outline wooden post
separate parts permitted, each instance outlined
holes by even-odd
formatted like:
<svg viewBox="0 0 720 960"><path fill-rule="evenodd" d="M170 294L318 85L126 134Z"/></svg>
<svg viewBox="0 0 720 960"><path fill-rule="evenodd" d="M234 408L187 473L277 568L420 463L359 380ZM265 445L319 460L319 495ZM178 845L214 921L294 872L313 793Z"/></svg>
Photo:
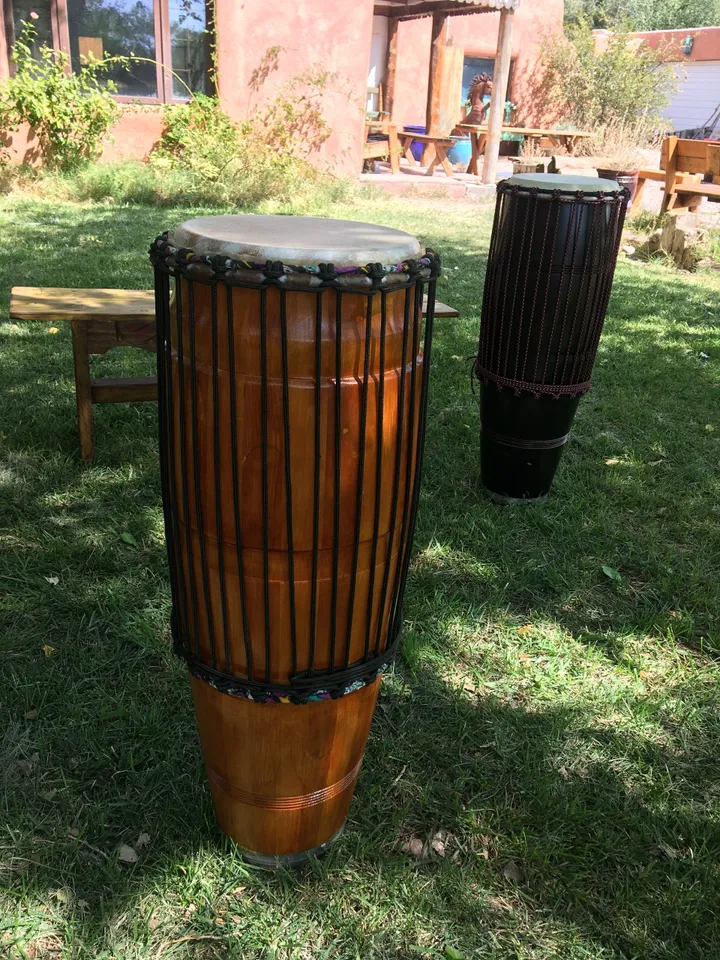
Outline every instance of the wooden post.
<svg viewBox="0 0 720 960"><path fill-rule="evenodd" d="M511 51L513 16L513 10L503 8L500 14L497 51L495 63L493 88L488 116L488 130L484 156L482 181L487 184L495 181L503 118L511 61Z"/></svg>
<svg viewBox="0 0 720 960"><path fill-rule="evenodd" d="M0 4L0 80L6 79L10 76L9 63L10 46L8 42L8 34L6 30L6 17L9 12L5 6Z"/></svg>
<svg viewBox="0 0 720 960"><path fill-rule="evenodd" d="M391 121L393 120L393 113L395 97L395 91L397 64L398 42L398 31L399 19L394 17L388 19L388 50L387 61L386 92L385 96L386 100L385 108Z"/></svg>
<svg viewBox="0 0 720 960"><path fill-rule="evenodd" d="M439 135L440 107L440 100L442 77L442 63L443 51L448 39L448 14L433 14L432 21L432 43L430 57L426 122L426 132L430 135Z"/></svg>
<svg viewBox="0 0 720 960"><path fill-rule="evenodd" d="M674 136L666 138L663 144L662 165L665 171L665 180L664 193L661 208L661 213L665 213L670 209L677 204L677 196L676 191L678 176L677 164L678 156L678 138Z"/></svg>

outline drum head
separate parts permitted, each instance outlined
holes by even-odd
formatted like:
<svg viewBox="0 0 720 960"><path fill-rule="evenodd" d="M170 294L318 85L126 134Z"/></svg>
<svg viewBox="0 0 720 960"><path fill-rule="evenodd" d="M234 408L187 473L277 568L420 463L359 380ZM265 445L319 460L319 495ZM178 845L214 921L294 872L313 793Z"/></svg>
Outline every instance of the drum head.
<svg viewBox="0 0 720 960"><path fill-rule="evenodd" d="M263 262L270 260L281 261L286 264L308 266L326 262L339 266L363 266L368 263L392 264L420 257L423 251L416 238L406 232L378 225L346 220L294 216L245 214L241 215L211 216L189 220L175 228L169 239L174 246L192 248L201 256L221 254L235 259Z"/></svg>
<svg viewBox="0 0 720 960"><path fill-rule="evenodd" d="M576 176L571 174L518 174L509 178L508 183L526 190L537 189L544 192L559 190L564 194L573 194L579 191L592 195L602 192L607 193L620 191L620 186L616 181L591 177Z"/></svg>

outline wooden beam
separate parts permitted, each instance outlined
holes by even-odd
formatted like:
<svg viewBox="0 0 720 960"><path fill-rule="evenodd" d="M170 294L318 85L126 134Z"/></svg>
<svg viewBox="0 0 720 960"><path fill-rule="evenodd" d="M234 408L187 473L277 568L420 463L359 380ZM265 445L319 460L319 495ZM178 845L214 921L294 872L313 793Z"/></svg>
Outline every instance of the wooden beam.
<svg viewBox="0 0 720 960"><path fill-rule="evenodd" d="M484 156L482 180L486 184L495 182L503 119L511 62L513 11L504 7L500 14L497 51L494 71L493 88L488 116L488 132Z"/></svg>
<svg viewBox="0 0 720 960"><path fill-rule="evenodd" d="M417 4L396 3L386 6L374 5L374 16L396 17L402 20L407 20L437 14L443 14L447 16L462 16L477 13L494 13L498 12L496 7L482 6L478 7L456 3L450 4L445 0L426 0Z"/></svg>
<svg viewBox="0 0 720 960"><path fill-rule="evenodd" d="M109 378L90 380L92 403L98 403L153 402L158 400L158 389L156 376L138 377Z"/></svg>
<svg viewBox="0 0 720 960"><path fill-rule="evenodd" d="M431 47L430 58L426 118L426 132L430 135L439 135L440 105L440 97L442 78L442 61L444 49L448 38L448 31L447 16L443 14L434 14L432 21Z"/></svg>
<svg viewBox="0 0 720 960"><path fill-rule="evenodd" d="M391 121L393 120L393 111L395 99L395 93L397 66L398 44L398 29L399 23L397 18L390 18L388 25L387 71L386 80L386 85L385 108Z"/></svg>

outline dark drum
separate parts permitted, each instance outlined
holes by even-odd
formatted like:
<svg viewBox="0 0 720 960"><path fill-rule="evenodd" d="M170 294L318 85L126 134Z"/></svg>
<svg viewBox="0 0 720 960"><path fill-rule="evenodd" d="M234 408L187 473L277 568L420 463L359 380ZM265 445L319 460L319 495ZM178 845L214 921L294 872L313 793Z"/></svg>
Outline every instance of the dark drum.
<svg viewBox="0 0 720 960"><path fill-rule="evenodd" d="M294 864L323 849L342 830L363 756L383 670L396 651L419 492L437 257L423 253L415 238L396 230L358 223L310 218L249 216L206 217L185 223L153 244L158 332L161 474L173 605L172 627L175 649L189 664L198 727L217 821L255 863ZM423 324L423 293L431 305Z"/></svg>
<svg viewBox="0 0 720 960"><path fill-rule="evenodd" d="M629 194L613 181L558 175L517 175L498 184L498 196L485 283L479 345L475 371L481 385L481 480L491 497L499 502L538 500L548 495L581 396L590 388L592 370L607 309Z"/></svg>

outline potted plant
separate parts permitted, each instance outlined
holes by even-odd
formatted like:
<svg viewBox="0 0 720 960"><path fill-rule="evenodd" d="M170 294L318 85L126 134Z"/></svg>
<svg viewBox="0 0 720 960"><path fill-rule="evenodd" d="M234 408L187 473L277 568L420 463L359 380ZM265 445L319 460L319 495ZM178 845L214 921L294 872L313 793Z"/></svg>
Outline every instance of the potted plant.
<svg viewBox="0 0 720 960"><path fill-rule="evenodd" d="M638 185L639 170L643 164L643 157L639 149L619 150L597 158L596 168L599 178L613 180L630 191L630 202L633 199Z"/></svg>
<svg viewBox="0 0 720 960"><path fill-rule="evenodd" d="M630 122L621 120L611 121L605 124L588 146L592 154L599 177L616 181L623 187L629 189L632 201L637 187L639 170L646 162L640 145L649 143L653 135L647 119L643 118Z"/></svg>
<svg viewBox="0 0 720 960"><path fill-rule="evenodd" d="M546 155L540 147L536 138L526 137L519 156L512 159L513 169L514 174L558 172L554 162L554 158Z"/></svg>

